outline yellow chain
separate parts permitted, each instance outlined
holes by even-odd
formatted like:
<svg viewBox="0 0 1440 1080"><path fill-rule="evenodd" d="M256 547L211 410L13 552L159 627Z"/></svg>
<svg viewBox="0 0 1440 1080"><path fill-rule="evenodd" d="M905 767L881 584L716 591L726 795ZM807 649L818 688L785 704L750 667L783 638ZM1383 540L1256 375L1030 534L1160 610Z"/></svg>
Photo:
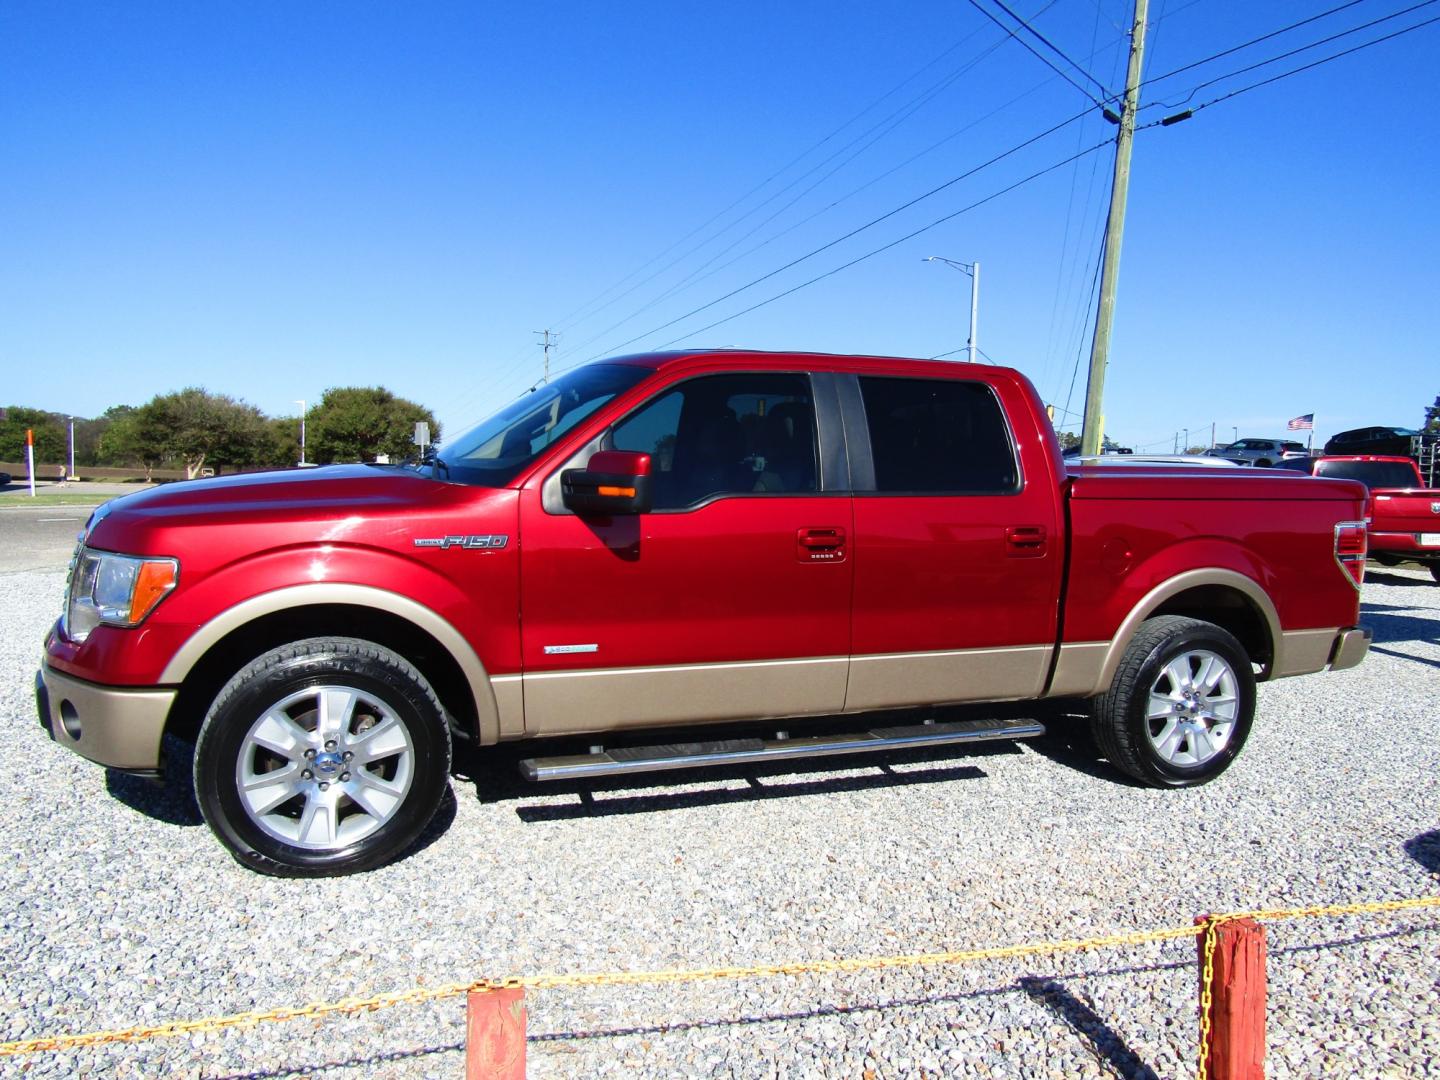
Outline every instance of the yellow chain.
<svg viewBox="0 0 1440 1080"><path fill-rule="evenodd" d="M1203 924L1204 940L1204 950L1201 982L1199 1059L1196 1080L1207 1080L1212 1028L1211 1012L1212 1008L1213 958L1221 920L1210 915Z"/></svg>
<svg viewBox="0 0 1440 1080"><path fill-rule="evenodd" d="M691 982L709 980L811 974L828 974L958 963L1080 951L1208 935L1216 923L1240 917L1275 919L1390 912L1440 906L1440 896L1416 899L1318 907L1248 911L1212 916L1208 924L1104 936L971 950L735 967L521 976L417 988L383 994L188 1021L0 1043L0 1057L60 1050L110 1043L125 1043L341 1013L357 1013L460 996L470 992L513 988L540 989ZM1206 985L1209 981L1208 954Z"/></svg>

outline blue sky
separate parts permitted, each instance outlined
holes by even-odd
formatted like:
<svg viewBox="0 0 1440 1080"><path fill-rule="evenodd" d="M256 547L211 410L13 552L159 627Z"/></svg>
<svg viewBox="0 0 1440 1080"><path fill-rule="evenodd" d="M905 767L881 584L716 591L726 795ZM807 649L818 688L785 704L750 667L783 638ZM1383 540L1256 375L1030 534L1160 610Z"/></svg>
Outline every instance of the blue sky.
<svg viewBox="0 0 1440 1080"><path fill-rule="evenodd" d="M892 242L1106 139L1114 130L1087 99L968 3L599 4L149 3L60 5L10 0L0 14L0 398L82 416L193 384L246 399L277 416L333 386L382 384L433 409L452 434L512 398L540 377L539 329L561 332L555 367L667 343L931 356L964 347L969 278L923 256L981 261L980 348L1028 373L1046 399L1079 413L1084 397L1085 316L1109 181L1109 149L1082 158L800 291L709 330L705 326ZM1182 427L1192 438L1281 434L1289 417L1314 411L1318 435L1366 424L1415 425L1440 388L1436 105L1440 22L1137 135L1105 410L1109 435L1134 446L1168 451ZM1304 27L1145 88L1142 102L1202 101L1439 14L1438 3L1250 73L1228 73L1411 6L1416 0L1363 0ZM1156 76L1343 3L1151 0L1146 76ZM1014 8L1107 88L1121 89L1129 4L1115 0L1033 0ZM1085 118L696 316L658 328L889 212L1066 119ZM1176 111L1153 104L1142 122Z"/></svg>

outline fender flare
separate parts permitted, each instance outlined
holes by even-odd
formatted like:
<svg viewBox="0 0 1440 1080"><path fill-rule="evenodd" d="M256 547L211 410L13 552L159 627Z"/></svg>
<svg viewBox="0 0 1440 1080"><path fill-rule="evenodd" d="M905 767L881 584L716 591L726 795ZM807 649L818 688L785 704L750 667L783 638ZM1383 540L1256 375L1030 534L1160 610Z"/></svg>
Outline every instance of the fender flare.
<svg viewBox="0 0 1440 1080"><path fill-rule="evenodd" d="M1268 630L1273 658L1270 670L1283 670L1284 637L1278 612L1271 598L1252 578L1233 570L1212 567L1185 571L1155 586L1134 605L1118 627L1106 650L1091 693L1103 693L1111 684L1125 652L1142 623L1167 601L1195 587L1218 586L1233 589L1250 601L1260 613Z"/></svg>
<svg viewBox="0 0 1440 1080"><path fill-rule="evenodd" d="M490 677L469 642L448 620L429 608L401 594L370 586L344 583L311 583L280 588L254 596L228 609L201 625L169 660L159 680L162 685L179 685L207 652L228 635L258 619L292 609L321 605L343 605L370 608L400 617L432 636L450 655L464 674L475 704L480 742L487 745L500 741L500 715Z"/></svg>

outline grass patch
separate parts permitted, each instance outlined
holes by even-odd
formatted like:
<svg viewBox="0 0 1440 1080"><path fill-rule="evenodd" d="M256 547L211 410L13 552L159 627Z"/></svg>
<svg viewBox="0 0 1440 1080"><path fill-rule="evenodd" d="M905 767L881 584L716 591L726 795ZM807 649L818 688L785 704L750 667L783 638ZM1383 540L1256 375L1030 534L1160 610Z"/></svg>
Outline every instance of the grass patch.
<svg viewBox="0 0 1440 1080"><path fill-rule="evenodd" d="M118 496L95 493L90 494L72 493L38 493L32 497L26 492L0 494L0 508L71 506L93 507Z"/></svg>

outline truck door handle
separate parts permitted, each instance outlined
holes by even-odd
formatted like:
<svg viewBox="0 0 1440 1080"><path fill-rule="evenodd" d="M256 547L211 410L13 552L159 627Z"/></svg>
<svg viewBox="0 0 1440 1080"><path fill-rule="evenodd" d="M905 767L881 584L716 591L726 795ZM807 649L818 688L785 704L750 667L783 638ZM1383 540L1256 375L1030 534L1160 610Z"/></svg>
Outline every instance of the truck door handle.
<svg viewBox="0 0 1440 1080"><path fill-rule="evenodd" d="M1007 557L1022 558L1044 557L1047 549L1047 531L1044 526L1031 525L1027 526L1008 526L1005 530Z"/></svg>
<svg viewBox="0 0 1440 1080"><path fill-rule="evenodd" d="M803 562L836 562L843 561L845 554L845 530L838 527L808 527L799 529L796 534L797 558Z"/></svg>

